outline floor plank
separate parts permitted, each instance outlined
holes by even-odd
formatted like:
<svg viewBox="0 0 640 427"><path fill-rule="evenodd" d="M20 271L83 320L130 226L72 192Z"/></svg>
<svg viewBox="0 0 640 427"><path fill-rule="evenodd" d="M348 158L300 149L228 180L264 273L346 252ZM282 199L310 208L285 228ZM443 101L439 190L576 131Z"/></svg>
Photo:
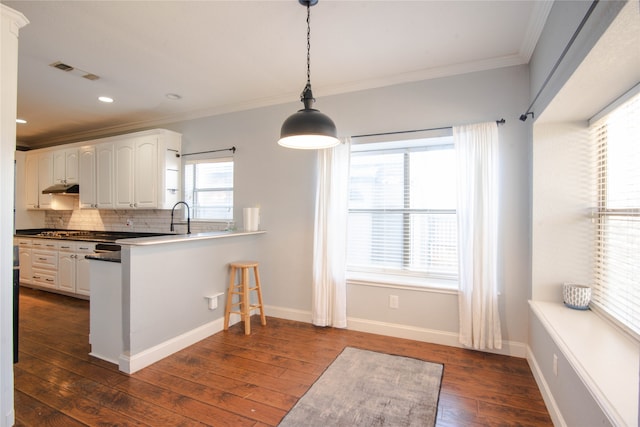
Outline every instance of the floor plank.
<svg viewBox="0 0 640 427"><path fill-rule="evenodd" d="M96 425L141 426L243 426L262 427L275 426L346 346L403 355L443 364L444 370L436 426L553 426L526 360L359 332L315 327L309 324L268 317L266 328L261 326L257 317L252 320L251 336L245 336L242 323L231 327L132 375L120 373L117 366L89 356L89 306L87 301L46 292L23 288L21 293L20 360L15 366L16 426L92 426Z"/></svg>

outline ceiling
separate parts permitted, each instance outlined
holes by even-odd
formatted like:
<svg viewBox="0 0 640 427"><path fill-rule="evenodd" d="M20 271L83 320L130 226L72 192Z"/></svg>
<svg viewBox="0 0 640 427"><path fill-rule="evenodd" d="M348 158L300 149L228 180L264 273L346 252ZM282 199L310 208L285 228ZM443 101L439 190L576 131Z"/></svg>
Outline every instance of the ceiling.
<svg viewBox="0 0 640 427"><path fill-rule="evenodd" d="M1 1L21 13L31 22L20 30L19 49L18 117L28 121L17 126L18 146L39 147L164 123L296 101L306 81L306 9L294 0L266 1ZM438 77L528 63L551 6L551 1L502 0L496 1L365 1L323 0L311 8L311 79L316 97ZM57 60L76 68L69 73L49 66ZM96 100L102 94L116 101L107 105ZM82 76L93 73L100 78L92 81ZM179 94L180 100L167 99L167 94Z"/></svg>

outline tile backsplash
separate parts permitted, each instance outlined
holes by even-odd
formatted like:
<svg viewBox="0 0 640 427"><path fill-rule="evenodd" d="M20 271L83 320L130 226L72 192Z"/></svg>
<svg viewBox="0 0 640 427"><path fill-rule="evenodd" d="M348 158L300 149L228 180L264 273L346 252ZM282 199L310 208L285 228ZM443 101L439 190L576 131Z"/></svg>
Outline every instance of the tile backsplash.
<svg viewBox="0 0 640 427"><path fill-rule="evenodd" d="M170 232L171 210L110 210L76 209L71 211L45 211L45 228L68 230L122 231L133 232ZM198 222L191 220L191 233L223 230L228 227L227 223L217 222ZM176 211L174 220L175 232L183 235L187 230L186 220L182 220L180 212Z"/></svg>

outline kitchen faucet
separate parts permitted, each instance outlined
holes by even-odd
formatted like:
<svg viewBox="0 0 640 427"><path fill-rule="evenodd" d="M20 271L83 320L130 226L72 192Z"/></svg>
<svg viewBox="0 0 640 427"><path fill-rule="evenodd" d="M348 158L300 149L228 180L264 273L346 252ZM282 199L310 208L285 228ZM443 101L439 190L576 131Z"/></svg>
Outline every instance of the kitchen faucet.
<svg viewBox="0 0 640 427"><path fill-rule="evenodd" d="M170 231L174 231L174 211L176 207L180 204L184 204L186 206L187 210L187 234L191 234L190 227L190 208L189 206L186 202L182 201L178 201L173 207L171 213L171 218Z"/></svg>

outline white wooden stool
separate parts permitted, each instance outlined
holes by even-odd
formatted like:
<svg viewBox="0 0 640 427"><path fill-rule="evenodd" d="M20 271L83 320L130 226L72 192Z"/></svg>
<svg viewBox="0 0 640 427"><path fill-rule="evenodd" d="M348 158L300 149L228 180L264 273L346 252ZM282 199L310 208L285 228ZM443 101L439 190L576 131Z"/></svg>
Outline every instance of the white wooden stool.
<svg viewBox="0 0 640 427"><path fill-rule="evenodd" d="M226 305L224 323L224 330L228 330L230 314L239 314L244 322L245 330L245 335L250 335L250 318L252 309L259 308L262 326L266 326L266 320L264 312L258 267L259 263L255 261L237 261L229 264L231 268L229 286ZM250 304L250 291L257 291L258 304ZM255 282L255 286L250 288L250 281L249 272L253 268ZM236 282L236 278L238 269L241 273L241 278L240 283ZM237 301L233 301L233 295L238 295Z"/></svg>

